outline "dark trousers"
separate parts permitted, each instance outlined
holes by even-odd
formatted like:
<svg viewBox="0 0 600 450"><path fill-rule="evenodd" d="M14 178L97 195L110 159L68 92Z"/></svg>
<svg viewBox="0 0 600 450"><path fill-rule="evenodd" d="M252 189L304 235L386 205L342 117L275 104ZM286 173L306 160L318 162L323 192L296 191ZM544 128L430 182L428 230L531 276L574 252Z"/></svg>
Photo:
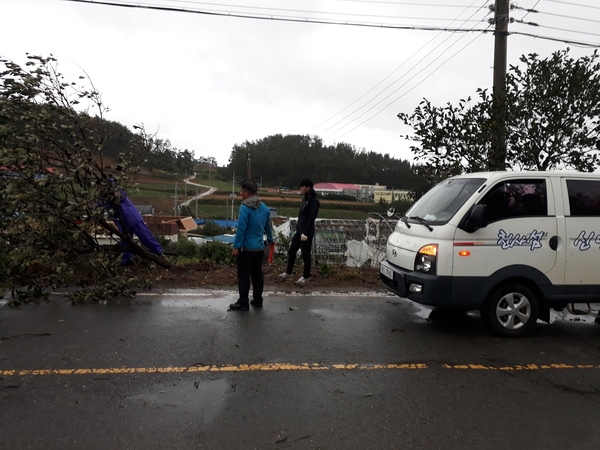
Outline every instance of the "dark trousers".
<svg viewBox="0 0 600 450"><path fill-rule="evenodd" d="M258 302L262 302L262 298L264 283L264 279L262 270L264 250L254 251L243 250L237 257L237 269L239 298L238 302L241 304L249 304L249 297L250 285L252 282L253 292L253 299Z"/></svg>
<svg viewBox="0 0 600 450"><path fill-rule="evenodd" d="M296 232L292 238L288 254L287 273L291 274L294 267L298 250L301 250L302 257L304 262L303 273L303 278L310 278L311 268L311 249L313 237L310 235L306 241L301 241L301 233Z"/></svg>

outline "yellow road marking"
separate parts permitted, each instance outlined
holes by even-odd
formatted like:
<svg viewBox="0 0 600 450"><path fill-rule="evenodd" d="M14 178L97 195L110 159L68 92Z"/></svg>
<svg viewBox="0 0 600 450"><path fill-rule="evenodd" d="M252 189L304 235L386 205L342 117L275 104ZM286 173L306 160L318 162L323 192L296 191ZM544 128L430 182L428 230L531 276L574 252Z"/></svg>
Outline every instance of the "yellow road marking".
<svg viewBox="0 0 600 450"><path fill-rule="evenodd" d="M235 365L231 364L217 365L196 365L188 367L142 367L120 368L88 368L66 369L28 369L0 370L0 376L24 376L63 375L107 375L130 374L177 373L226 372L277 371L303 371L368 370L420 370L433 368L426 364L421 363L377 364L372 365L358 364L340 364L324 365L316 363L310 364L272 363L274 364L243 364ZM569 369L600 369L600 365L586 364L571 365L567 364L533 364L496 367L478 364L441 364L441 369L470 370L515 371L526 371L556 369L560 370Z"/></svg>
<svg viewBox="0 0 600 450"><path fill-rule="evenodd" d="M449 369L462 369L485 370L515 371L532 370L559 369L596 369L600 368L600 365L579 364L575 365L563 364L532 364L526 365L504 366L498 367L475 364L457 365L443 364L443 367Z"/></svg>

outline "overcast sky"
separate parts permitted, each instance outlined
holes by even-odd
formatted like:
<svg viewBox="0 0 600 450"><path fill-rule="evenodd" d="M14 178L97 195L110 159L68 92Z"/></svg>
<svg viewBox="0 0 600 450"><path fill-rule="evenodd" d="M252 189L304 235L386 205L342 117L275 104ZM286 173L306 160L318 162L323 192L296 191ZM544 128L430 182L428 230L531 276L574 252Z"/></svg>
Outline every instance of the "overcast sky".
<svg viewBox="0 0 600 450"><path fill-rule="evenodd" d="M204 12L209 14L103 5L87 1L45 0L0 0L0 54L22 64L26 53L57 57L61 71L75 82L83 68L110 109L107 118L129 126L141 124L177 148L194 151L196 157L215 157L219 165L227 164L233 146L275 134L308 134L321 137L327 146L343 141L358 148L412 161L407 142L401 136L410 132L395 116L400 112L410 113L424 97L439 106L470 96L475 98L477 88L491 88L493 76L494 33L444 31L440 29L492 30L490 6L495 0L324 0L246 0L111 2ZM508 64L517 64L520 55L535 52L544 57L569 46L573 58L591 54L594 49L580 44L600 45L600 3L596 0L520 0L510 14L516 21L509 25L509 31L534 35L513 34L508 37ZM235 16L283 19L287 21L244 18Z"/></svg>

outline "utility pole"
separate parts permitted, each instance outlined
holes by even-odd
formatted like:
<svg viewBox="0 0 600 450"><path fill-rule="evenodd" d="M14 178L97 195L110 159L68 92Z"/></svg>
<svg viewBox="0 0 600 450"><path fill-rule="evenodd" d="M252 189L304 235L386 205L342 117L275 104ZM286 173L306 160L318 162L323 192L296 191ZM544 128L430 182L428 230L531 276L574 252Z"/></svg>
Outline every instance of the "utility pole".
<svg viewBox="0 0 600 450"><path fill-rule="evenodd" d="M250 152L248 149L247 156L246 166L247 172L247 178L248 180L252 179L251 172L251 163Z"/></svg>
<svg viewBox="0 0 600 450"><path fill-rule="evenodd" d="M509 0L495 0L495 33L493 88L493 107L494 121L496 125L496 130L489 160L489 170L506 170L506 164L506 84L507 62L507 43L509 16Z"/></svg>
<svg viewBox="0 0 600 450"><path fill-rule="evenodd" d="M176 181L175 183L175 189L174 202L174 206L173 211L174 209L174 215L177 215L177 211L178 195L178 185Z"/></svg>
<svg viewBox="0 0 600 450"><path fill-rule="evenodd" d="M232 189L231 200L232 198L231 207L231 218L233 224L234 216L234 209L235 189L235 171L233 172L232 183Z"/></svg>

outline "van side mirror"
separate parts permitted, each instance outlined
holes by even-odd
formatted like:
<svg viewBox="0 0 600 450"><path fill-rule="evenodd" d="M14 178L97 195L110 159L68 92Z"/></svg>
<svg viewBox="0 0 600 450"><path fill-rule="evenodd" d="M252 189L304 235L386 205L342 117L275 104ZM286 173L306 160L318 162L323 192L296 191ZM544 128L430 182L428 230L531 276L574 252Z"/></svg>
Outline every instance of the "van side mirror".
<svg viewBox="0 0 600 450"><path fill-rule="evenodd" d="M487 226L486 211L487 205L483 204L479 204L471 208L464 218L460 221L459 228L467 232L471 233Z"/></svg>

